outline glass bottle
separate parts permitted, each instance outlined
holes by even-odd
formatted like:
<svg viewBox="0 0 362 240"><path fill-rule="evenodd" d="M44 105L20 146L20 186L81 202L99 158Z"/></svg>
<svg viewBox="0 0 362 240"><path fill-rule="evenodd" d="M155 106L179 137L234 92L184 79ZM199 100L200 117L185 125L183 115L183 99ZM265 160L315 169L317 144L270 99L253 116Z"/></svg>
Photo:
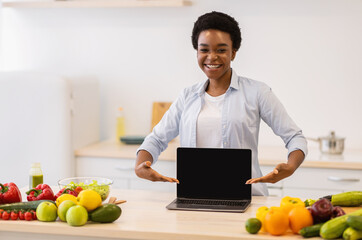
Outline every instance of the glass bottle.
<svg viewBox="0 0 362 240"><path fill-rule="evenodd" d="M40 163L32 163L29 173L29 187L30 189L35 188L38 184L42 184L43 182L43 175Z"/></svg>
<svg viewBox="0 0 362 240"><path fill-rule="evenodd" d="M124 136L125 134L125 120L124 116L123 109L121 106L118 110L117 118L116 129L116 135L117 141L120 141L120 138Z"/></svg>

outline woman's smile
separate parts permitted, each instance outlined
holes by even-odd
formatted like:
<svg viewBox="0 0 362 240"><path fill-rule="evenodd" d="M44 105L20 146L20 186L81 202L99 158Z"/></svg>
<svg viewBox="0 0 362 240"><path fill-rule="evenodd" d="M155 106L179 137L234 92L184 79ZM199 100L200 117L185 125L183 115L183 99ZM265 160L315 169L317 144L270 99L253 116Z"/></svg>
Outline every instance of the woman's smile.
<svg viewBox="0 0 362 240"><path fill-rule="evenodd" d="M213 65L209 64L205 64L206 67L212 69L217 69L221 67L223 65L220 64L216 64L218 65L212 64Z"/></svg>

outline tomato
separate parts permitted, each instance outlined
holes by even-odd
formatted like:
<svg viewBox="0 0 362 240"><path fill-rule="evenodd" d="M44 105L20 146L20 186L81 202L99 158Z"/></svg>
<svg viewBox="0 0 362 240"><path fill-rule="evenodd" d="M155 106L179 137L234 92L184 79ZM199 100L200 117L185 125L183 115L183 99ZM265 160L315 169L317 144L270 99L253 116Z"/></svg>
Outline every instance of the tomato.
<svg viewBox="0 0 362 240"><path fill-rule="evenodd" d="M19 213L19 219L21 220L25 220L24 214L24 210L20 210Z"/></svg>
<svg viewBox="0 0 362 240"><path fill-rule="evenodd" d="M2 214L2 219L5 220L9 220L10 216L10 213L8 211L4 211Z"/></svg>
<svg viewBox="0 0 362 240"><path fill-rule="evenodd" d="M32 218L33 220L37 220L36 211L34 210L29 211L32 213Z"/></svg>
<svg viewBox="0 0 362 240"><path fill-rule="evenodd" d="M2 209L0 209L0 220L2 217L2 213L5 211Z"/></svg>
<svg viewBox="0 0 362 240"><path fill-rule="evenodd" d="M18 215L19 215L17 211L12 211L10 215L11 220L17 220L18 219Z"/></svg>
<svg viewBox="0 0 362 240"><path fill-rule="evenodd" d="M83 190L82 187L78 186L73 190L77 193L77 195Z"/></svg>
<svg viewBox="0 0 362 240"><path fill-rule="evenodd" d="M31 221L32 219L32 213L30 212L25 212L24 217L26 221Z"/></svg>

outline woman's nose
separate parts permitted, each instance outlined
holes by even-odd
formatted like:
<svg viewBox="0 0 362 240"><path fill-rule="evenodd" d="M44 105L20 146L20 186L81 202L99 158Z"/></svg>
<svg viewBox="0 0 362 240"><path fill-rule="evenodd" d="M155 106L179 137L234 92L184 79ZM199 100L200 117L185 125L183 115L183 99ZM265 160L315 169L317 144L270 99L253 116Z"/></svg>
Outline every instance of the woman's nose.
<svg viewBox="0 0 362 240"><path fill-rule="evenodd" d="M211 52L208 54L208 58L211 60L214 60L218 58L218 56L215 52Z"/></svg>

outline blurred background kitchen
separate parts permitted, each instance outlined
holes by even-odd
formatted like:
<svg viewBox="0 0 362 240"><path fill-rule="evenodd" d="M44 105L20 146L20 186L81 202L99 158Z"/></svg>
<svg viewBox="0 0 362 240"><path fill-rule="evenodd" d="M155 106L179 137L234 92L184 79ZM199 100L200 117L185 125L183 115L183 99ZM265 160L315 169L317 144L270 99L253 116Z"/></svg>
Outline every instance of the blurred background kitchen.
<svg viewBox="0 0 362 240"><path fill-rule="evenodd" d="M358 0L342 1L338 0L193 0L181 7L67 8L27 8L1 7L0 71L19 71L42 72L70 78L86 75L98 81L99 91L93 97L99 100L99 105L87 106L97 108L99 119L97 132L90 139L83 141L83 145L115 138L117 109L123 106L125 117L126 135L146 135L150 130L152 103L156 101L169 102L174 101L182 89L199 81L203 81L205 77L197 65L196 53L191 44L191 31L194 23L199 15L214 10L226 12L239 20L243 38L242 45L232 66L241 75L267 83L279 98L289 113L307 137L327 136L331 130L335 130L337 136L345 137L345 149L362 149L362 96L360 92L362 88L362 1ZM283 142L263 122L260 132L260 146L283 146ZM310 146L318 147L318 143L310 142ZM8 160L2 157L1 162Z"/></svg>

